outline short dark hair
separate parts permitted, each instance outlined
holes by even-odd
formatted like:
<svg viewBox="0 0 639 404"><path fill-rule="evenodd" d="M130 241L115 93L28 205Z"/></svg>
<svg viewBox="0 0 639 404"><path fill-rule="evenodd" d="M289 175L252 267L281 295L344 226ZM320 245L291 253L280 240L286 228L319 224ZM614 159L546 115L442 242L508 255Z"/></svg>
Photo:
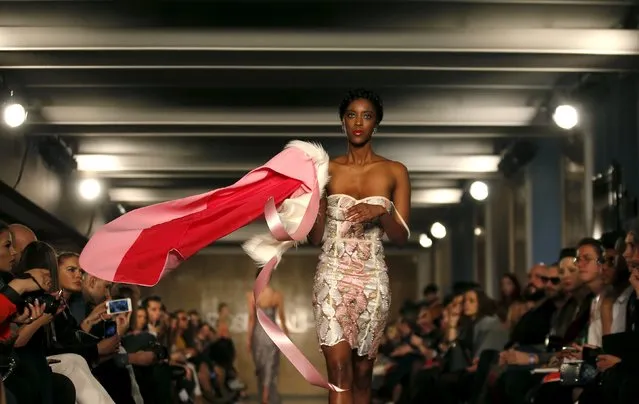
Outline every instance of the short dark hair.
<svg viewBox="0 0 639 404"><path fill-rule="evenodd" d="M354 101L358 99L365 99L371 102L375 110L376 120L376 124L378 124L382 121L383 117L383 104L381 99L379 95L373 91L361 88L357 88L349 91L340 103L339 106L339 117L342 121L349 105Z"/></svg>
<svg viewBox="0 0 639 404"><path fill-rule="evenodd" d="M565 258L575 258L576 256L576 249L571 247L567 248L563 248L560 252L559 257L559 261L560 261Z"/></svg>
<svg viewBox="0 0 639 404"><path fill-rule="evenodd" d="M219 303L218 308L218 312L220 312L223 308L227 308L228 306L228 304L224 302L220 302L222 303Z"/></svg>
<svg viewBox="0 0 639 404"><path fill-rule="evenodd" d="M604 249L614 249L618 239L622 239L626 236L624 232L617 231L605 232L601 237L600 241Z"/></svg>
<svg viewBox="0 0 639 404"><path fill-rule="evenodd" d="M589 246L593 247L596 251L598 255L598 258L603 258L605 254L605 251L600 241L597 240L591 237L587 237L580 240L577 246L577 250L578 249L584 246Z"/></svg>
<svg viewBox="0 0 639 404"><path fill-rule="evenodd" d="M437 285L433 283L431 283L424 287L423 291L422 292L423 295L434 293L438 293L439 291L439 289Z"/></svg>
<svg viewBox="0 0 639 404"><path fill-rule="evenodd" d="M162 300L159 296L155 295L151 295L153 296L149 296L143 299L142 304L141 306L146 309L148 309L149 303L152 302L157 302L161 304L162 304Z"/></svg>

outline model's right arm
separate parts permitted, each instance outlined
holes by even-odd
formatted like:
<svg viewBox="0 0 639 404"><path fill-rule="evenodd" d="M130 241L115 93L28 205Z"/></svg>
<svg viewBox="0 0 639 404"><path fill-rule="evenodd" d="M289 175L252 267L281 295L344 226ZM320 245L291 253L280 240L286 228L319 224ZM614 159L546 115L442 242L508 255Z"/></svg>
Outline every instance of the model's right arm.
<svg viewBox="0 0 639 404"><path fill-rule="evenodd" d="M320 200L320 204L318 210L318 214L315 222L312 228L307 237L308 240L311 245L316 246L320 245L322 241L324 234L326 221L327 201L326 195L328 194L328 184L324 191L324 196ZM329 177L332 173L331 167L333 163L332 160L329 164Z"/></svg>
<svg viewBox="0 0 639 404"><path fill-rule="evenodd" d="M327 202L326 197L320 198L320 203L316 220L308 236L308 240L311 245L317 246L321 243L324 233L325 229L326 217L326 212Z"/></svg>

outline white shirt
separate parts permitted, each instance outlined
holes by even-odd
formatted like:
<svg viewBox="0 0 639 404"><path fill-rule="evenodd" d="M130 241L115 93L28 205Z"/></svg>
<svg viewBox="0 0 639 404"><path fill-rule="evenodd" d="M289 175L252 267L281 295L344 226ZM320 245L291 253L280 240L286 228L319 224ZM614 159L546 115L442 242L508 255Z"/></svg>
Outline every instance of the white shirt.
<svg viewBox="0 0 639 404"><path fill-rule="evenodd" d="M626 331L626 313L627 305L629 297L633 291L632 286L628 286L617 298L613 304L612 311L612 320L611 333L618 333Z"/></svg>
<svg viewBox="0 0 639 404"><path fill-rule="evenodd" d="M596 296L593 300L591 304L590 319L590 323L588 329L588 333L587 344L599 347L603 346L602 345L602 331L601 308L601 303L602 301L601 294Z"/></svg>

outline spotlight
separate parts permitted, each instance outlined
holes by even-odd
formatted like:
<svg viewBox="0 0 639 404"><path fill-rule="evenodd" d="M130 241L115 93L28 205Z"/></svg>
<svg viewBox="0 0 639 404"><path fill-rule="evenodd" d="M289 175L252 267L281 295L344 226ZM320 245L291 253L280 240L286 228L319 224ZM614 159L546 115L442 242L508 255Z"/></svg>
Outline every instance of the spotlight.
<svg viewBox="0 0 639 404"><path fill-rule="evenodd" d="M565 130L571 130L578 124L579 120L579 115L577 109L571 105L565 104L556 107L552 117L553 120L558 127Z"/></svg>
<svg viewBox="0 0 639 404"><path fill-rule="evenodd" d="M79 193L82 198L89 201L97 199L100 195L102 191L102 187L99 181L90 177L89 179L84 179L80 181L79 186Z"/></svg>
<svg viewBox="0 0 639 404"><path fill-rule="evenodd" d="M429 248L433 245L433 241L425 234L421 234L419 238L419 244L424 248Z"/></svg>
<svg viewBox="0 0 639 404"><path fill-rule="evenodd" d="M436 223L433 223L430 229L430 234L431 232L432 236L438 239L442 239L447 236L446 235L446 227L442 224L438 222L434 222Z"/></svg>
<svg viewBox="0 0 639 404"><path fill-rule="evenodd" d="M6 104L3 109L3 119L6 125L12 128L20 127L26 120L27 116L27 112L23 106L19 103L11 102L13 103Z"/></svg>
<svg viewBox="0 0 639 404"><path fill-rule="evenodd" d="M472 198L478 201L482 201L486 199L489 194L489 190L487 184L481 181L476 181L471 184L469 191Z"/></svg>
<svg viewBox="0 0 639 404"><path fill-rule="evenodd" d="M483 233L483 229L480 227L475 227L474 232L475 236L481 236Z"/></svg>

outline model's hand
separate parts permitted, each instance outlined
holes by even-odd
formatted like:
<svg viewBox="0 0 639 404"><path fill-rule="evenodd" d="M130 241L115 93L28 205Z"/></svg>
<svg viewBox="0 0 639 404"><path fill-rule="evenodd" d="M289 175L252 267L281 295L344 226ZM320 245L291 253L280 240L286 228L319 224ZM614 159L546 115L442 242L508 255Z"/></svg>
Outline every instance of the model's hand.
<svg viewBox="0 0 639 404"><path fill-rule="evenodd" d="M355 205L348 210L345 219L351 222L358 223L369 222L387 212L384 207L380 205L374 205L365 203L362 203Z"/></svg>

